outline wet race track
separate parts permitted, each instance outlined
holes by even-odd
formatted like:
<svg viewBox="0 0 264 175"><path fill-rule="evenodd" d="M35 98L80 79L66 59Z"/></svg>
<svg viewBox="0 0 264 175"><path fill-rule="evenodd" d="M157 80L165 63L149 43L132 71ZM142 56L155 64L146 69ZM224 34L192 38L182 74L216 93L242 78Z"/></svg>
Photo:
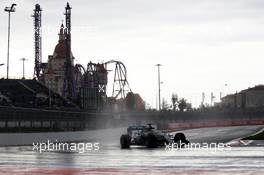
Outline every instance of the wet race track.
<svg viewBox="0 0 264 175"><path fill-rule="evenodd" d="M166 175L175 174L211 174L209 175L225 174L250 175L248 174L260 175L264 174L264 146L236 147L226 148L221 150L207 149L195 149L169 150L164 148L152 149L148 149L140 147L125 150L121 150L119 146L119 140L117 136L111 138L108 136L109 141L105 138L98 138L101 148L97 151L90 151L83 153L69 152L65 151L47 152L40 153L37 151L32 151L32 146L12 147L0 147L0 175L13 174L23 175L26 174L65 174L69 175L82 174L111 174L115 175L124 174L132 175L143 174L162 174ZM196 129L184 131L184 132L191 142L225 142L255 132L264 127L256 126L250 126L248 127L236 127L218 128ZM111 133L119 132L118 130Z"/></svg>

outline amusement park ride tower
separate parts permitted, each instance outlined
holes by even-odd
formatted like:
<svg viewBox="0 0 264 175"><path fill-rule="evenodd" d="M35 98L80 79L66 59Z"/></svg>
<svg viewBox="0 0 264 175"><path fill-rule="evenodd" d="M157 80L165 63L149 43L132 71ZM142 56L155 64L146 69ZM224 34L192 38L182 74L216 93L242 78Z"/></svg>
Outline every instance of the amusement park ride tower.
<svg viewBox="0 0 264 175"><path fill-rule="evenodd" d="M125 65L122 62L113 60L103 63L95 63L89 62L86 68L79 64L74 64L74 57L71 50L71 8L68 2L65 8L65 27L62 23L59 32L59 38L58 43L55 48L53 54L48 56L48 62L43 64L41 57L41 9L39 3L35 7L33 17L34 17L35 41L35 65L34 74L37 80L43 83L53 91L74 102L84 109L93 109L100 110L106 103L108 98L106 91L108 83L108 75L109 71L107 69L108 66L114 65L114 79L111 99L125 99L128 92L132 93L127 80L127 73Z"/></svg>

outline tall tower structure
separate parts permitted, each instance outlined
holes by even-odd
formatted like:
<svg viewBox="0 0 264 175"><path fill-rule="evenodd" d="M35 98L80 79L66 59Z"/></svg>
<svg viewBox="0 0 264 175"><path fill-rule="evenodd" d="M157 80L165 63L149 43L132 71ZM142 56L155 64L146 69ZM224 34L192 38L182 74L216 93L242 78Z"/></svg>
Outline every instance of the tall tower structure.
<svg viewBox="0 0 264 175"><path fill-rule="evenodd" d="M69 35L71 32L71 9L72 9L69 4L68 2L65 8L65 15L66 21L65 19L67 32Z"/></svg>
<svg viewBox="0 0 264 175"><path fill-rule="evenodd" d="M34 14L32 16L34 19L34 48L35 56L34 54L35 59L34 76L38 78L39 80L40 75L42 59L42 44L41 27L42 24L41 19L41 13L42 9L41 9L39 4L37 4L35 5Z"/></svg>
<svg viewBox="0 0 264 175"><path fill-rule="evenodd" d="M65 71L64 90L64 96L65 94L68 98L72 99L76 97L76 85L74 85L74 72L73 70L74 66L73 57L71 53L71 8L68 2L65 8L65 17L66 27L64 32L66 43L65 41L66 47L66 60Z"/></svg>

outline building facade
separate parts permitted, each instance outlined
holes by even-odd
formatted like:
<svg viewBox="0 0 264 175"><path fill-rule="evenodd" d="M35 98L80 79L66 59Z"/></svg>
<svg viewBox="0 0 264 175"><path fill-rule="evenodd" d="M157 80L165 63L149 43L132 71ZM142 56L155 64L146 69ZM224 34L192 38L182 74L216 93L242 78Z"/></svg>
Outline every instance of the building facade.
<svg viewBox="0 0 264 175"><path fill-rule="evenodd" d="M63 93L65 85L65 72L67 57L66 38L63 23L60 28L59 35L59 39L58 43L55 48L53 54L48 56L48 62L47 66L44 70L44 80L45 84L53 90L61 95L63 95ZM75 59L74 58L71 52L70 57L71 61L72 59L72 65L74 65L73 60Z"/></svg>
<svg viewBox="0 0 264 175"><path fill-rule="evenodd" d="M255 108L264 107L264 85L257 85L257 86L243 90L238 93L233 94L229 95L226 96L221 99L221 105L222 107L237 108Z"/></svg>

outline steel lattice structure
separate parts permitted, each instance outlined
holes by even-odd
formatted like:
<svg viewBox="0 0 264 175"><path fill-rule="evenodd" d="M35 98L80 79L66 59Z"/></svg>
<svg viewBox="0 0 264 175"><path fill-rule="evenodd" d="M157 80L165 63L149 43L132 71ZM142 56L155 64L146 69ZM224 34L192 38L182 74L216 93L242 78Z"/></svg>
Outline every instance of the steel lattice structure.
<svg viewBox="0 0 264 175"><path fill-rule="evenodd" d="M42 24L41 17L41 13L42 9L41 9L39 4L37 4L35 5L34 14L32 16L34 19L34 47L35 51L34 55L35 59L34 76L38 78L39 80L41 70L42 56L42 41L41 28Z"/></svg>
<svg viewBox="0 0 264 175"><path fill-rule="evenodd" d="M114 79L112 91L112 97L116 98L114 99L121 98L125 98L127 93L128 92L132 92L132 91L129 85L127 78L127 71L125 66L121 61L111 60L105 63L106 65L110 64L114 64L115 68L114 73Z"/></svg>
<svg viewBox="0 0 264 175"><path fill-rule="evenodd" d="M66 43L65 41L66 47L66 65L65 69L64 92L65 92L64 95L66 95L69 99L73 99L76 98L77 92L76 91L77 86L74 82L74 73L73 69L74 69L73 57L71 53L71 8L68 2L65 8L65 15L66 27L65 31L66 37Z"/></svg>

